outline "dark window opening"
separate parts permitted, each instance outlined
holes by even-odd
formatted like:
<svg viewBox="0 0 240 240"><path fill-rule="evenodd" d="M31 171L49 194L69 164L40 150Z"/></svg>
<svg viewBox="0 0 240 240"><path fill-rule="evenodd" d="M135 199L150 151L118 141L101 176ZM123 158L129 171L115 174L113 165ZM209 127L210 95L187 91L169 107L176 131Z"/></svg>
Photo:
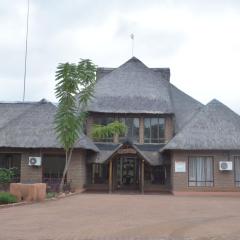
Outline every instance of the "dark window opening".
<svg viewBox="0 0 240 240"><path fill-rule="evenodd" d="M20 182L20 178L21 164L21 154L9 153L0 153L0 168L11 169L12 169L14 173L14 178L13 176L12 182Z"/></svg>
<svg viewBox="0 0 240 240"><path fill-rule="evenodd" d="M98 164L94 163L92 164L88 164L87 167L87 182L90 184L104 184L108 183L108 165L106 164Z"/></svg>
<svg viewBox="0 0 240 240"><path fill-rule="evenodd" d="M50 187L52 191L58 191L59 185L62 179L64 169L65 165L65 155L44 155L43 157L42 166L42 170L43 182L48 184L48 187Z"/></svg>
<svg viewBox="0 0 240 240"><path fill-rule="evenodd" d="M145 165L144 173L145 183L148 184L157 184L164 185L166 180L167 170L165 166L155 166Z"/></svg>
<svg viewBox="0 0 240 240"><path fill-rule="evenodd" d="M240 156L236 156L234 157L234 161L235 177L235 183L237 187L240 187Z"/></svg>

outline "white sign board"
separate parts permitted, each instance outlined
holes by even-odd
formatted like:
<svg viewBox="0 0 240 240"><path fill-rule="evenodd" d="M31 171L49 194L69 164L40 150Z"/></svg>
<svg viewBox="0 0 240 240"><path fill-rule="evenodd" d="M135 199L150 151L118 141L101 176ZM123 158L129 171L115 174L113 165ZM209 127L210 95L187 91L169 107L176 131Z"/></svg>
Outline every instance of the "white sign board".
<svg viewBox="0 0 240 240"><path fill-rule="evenodd" d="M182 161L175 161L175 172L182 173L186 172L186 162Z"/></svg>

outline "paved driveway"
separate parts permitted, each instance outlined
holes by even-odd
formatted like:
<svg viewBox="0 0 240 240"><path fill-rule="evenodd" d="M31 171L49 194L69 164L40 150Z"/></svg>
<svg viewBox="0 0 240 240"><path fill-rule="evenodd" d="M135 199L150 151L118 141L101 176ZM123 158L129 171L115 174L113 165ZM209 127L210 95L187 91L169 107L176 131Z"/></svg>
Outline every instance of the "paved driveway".
<svg viewBox="0 0 240 240"><path fill-rule="evenodd" d="M17 207L0 209L0 240L22 240L42 240L59 239L73 240L84 239L203 239L214 239L218 240L223 239L240 239L240 198L234 197L177 197L169 195L134 195L82 194L59 200Z"/></svg>

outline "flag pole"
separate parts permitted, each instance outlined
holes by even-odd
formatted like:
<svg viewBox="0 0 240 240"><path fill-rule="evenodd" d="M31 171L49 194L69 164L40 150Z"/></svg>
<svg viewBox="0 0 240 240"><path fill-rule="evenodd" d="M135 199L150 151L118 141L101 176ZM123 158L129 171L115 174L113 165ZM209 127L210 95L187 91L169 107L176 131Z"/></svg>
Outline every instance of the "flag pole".
<svg viewBox="0 0 240 240"><path fill-rule="evenodd" d="M24 79L23 94L23 99L22 97L23 102L25 101L25 97L26 85L26 75L27 65L27 61L28 45L28 27L29 23L28 25L29 21L29 4L30 6L29 0L27 0L27 20L26 33L25 46L25 50L24 65Z"/></svg>

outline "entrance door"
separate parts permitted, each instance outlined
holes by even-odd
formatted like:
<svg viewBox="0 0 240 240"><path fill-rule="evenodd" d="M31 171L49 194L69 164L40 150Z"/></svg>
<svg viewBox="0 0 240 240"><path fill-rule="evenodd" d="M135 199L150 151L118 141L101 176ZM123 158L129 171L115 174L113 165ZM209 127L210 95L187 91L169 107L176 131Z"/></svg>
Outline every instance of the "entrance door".
<svg viewBox="0 0 240 240"><path fill-rule="evenodd" d="M123 156L125 157L120 157L117 162L117 188L120 189L137 189L139 184L139 168L138 159L137 161L136 157L129 157Z"/></svg>

